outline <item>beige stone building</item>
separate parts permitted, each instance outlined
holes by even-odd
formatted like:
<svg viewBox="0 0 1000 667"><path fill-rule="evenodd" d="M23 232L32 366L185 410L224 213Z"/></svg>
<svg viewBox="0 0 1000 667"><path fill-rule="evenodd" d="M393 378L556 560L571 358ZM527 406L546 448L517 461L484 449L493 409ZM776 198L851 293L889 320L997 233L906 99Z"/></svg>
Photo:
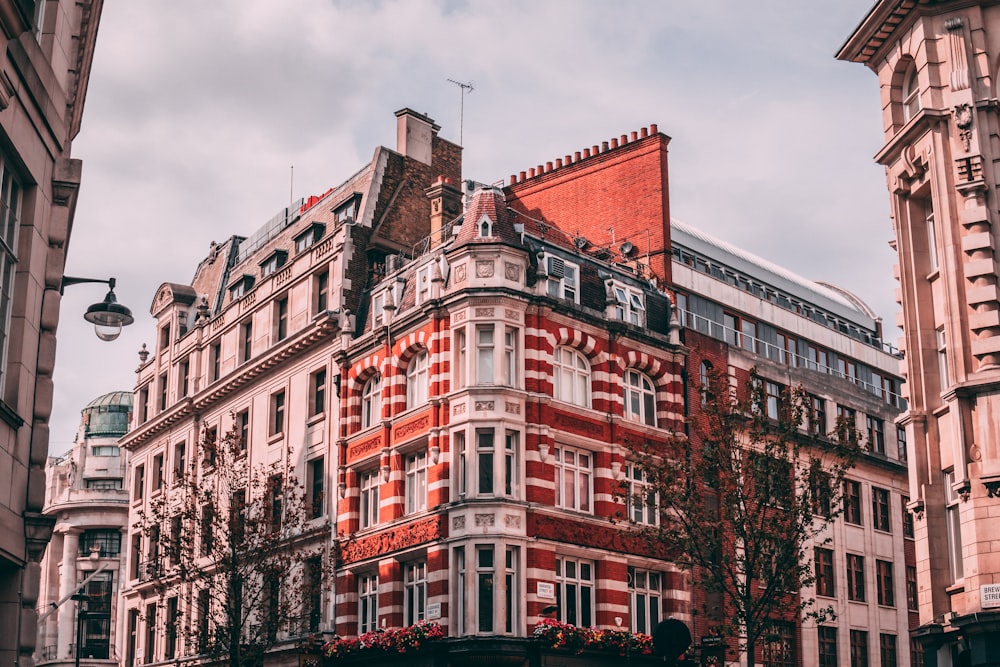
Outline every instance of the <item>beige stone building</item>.
<svg viewBox="0 0 1000 667"><path fill-rule="evenodd" d="M0 0L0 465L0 664L31 667L36 635L36 604L39 586L39 562L52 531L53 518L42 515L53 390L52 380L62 277L80 181L81 163L71 158L71 143L79 130L102 4L102 0Z"/></svg>
<svg viewBox="0 0 1000 667"><path fill-rule="evenodd" d="M997 198L1000 122L998 115L998 67L1000 63L1000 2L881 0L870 10L836 56L840 59L864 64L878 75L885 141L874 158L886 168L898 260L899 300L909 408L899 422L906 430L909 449L910 507L915 515L920 626L913 634L925 645L925 665L1000 665L1000 429L1000 289L997 260Z"/></svg>
<svg viewBox="0 0 1000 667"><path fill-rule="evenodd" d="M83 409L80 426L72 449L61 457L50 457L46 468L48 484L44 514L55 519L54 534L42 562L41 590L39 598L40 617L37 662L55 667L74 663L78 655L89 666L118 664L114 633L120 572L122 538L128 516L127 497L124 482L127 467L124 452L117 443L127 431L132 411L132 392L112 392L95 399ZM77 601L67 598L81 591L88 600Z"/></svg>

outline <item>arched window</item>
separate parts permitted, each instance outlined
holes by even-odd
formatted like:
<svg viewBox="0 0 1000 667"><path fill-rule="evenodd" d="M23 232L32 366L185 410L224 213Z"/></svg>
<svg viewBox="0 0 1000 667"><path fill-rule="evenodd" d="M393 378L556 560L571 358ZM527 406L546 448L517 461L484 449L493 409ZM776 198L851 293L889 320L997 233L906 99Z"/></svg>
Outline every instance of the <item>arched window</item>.
<svg viewBox="0 0 1000 667"><path fill-rule="evenodd" d="M902 104L904 123L913 118L921 108L921 102L918 83L917 70L915 64L911 63L905 74L901 90L901 95L900 99Z"/></svg>
<svg viewBox="0 0 1000 667"><path fill-rule="evenodd" d="M624 382L625 416L628 420L637 421L652 426L656 426L655 390L653 384L647 376L637 371L630 370L625 373Z"/></svg>
<svg viewBox="0 0 1000 667"><path fill-rule="evenodd" d="M703 360L700 365L699 373L699 377L701 400L702 405L706 404L712 399L711 384L711 373L713 366L709 361Z"/></svg>
<svg viewBox="0 0 1000 667"><path fill-rule="evenodd" d="M426 404L428 396L428 355L426 351L420 351L409 363L406 373L406 409L412 409Z"/></svg>
<svg viewBox="0 0 1000 667"><path fill-rule="evenodd" d="M381 375L375 374L365 383L362 393L362 428L368 428L373 426L379 422L381 418Z"/></svg>
<svg viewBox="0 0 1000 667"><path fill-rule="evenodd" d="M562 401L589 408L591 404L590 379L590 366L585 356L570 347L557 347L554 353L553 366L554 398Z"/></svg>

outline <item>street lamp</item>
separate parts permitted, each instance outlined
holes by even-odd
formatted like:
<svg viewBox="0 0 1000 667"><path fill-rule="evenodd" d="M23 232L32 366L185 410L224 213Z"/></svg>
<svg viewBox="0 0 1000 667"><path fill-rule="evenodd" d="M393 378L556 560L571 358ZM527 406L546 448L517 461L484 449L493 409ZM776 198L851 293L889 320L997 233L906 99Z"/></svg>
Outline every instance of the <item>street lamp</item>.
<svg viewBox="0 0 1000 667"><path fill-rule="evenodd" d="M90 596L83 592L82 587L77 594L72 595L70 599L74 600L77 604L77 610L75 640L75 667L80 667L81 652L81 627L83 623L85 612L82 605L90 601Z"/></svg>
<svg viewBox="0 0 1000 667"><path fill-rule="evenodd" d="M134 323L134 318L129 308L117 302L114 292L116 281L114 277L106 280L64 276L59 293L62 294L66 286L84 283L101 283L109 285L109 290L103 301L89 306L83 318L95 325L95 332L98 338L104 341L112 341L119 337L122 327Z"/></svg>

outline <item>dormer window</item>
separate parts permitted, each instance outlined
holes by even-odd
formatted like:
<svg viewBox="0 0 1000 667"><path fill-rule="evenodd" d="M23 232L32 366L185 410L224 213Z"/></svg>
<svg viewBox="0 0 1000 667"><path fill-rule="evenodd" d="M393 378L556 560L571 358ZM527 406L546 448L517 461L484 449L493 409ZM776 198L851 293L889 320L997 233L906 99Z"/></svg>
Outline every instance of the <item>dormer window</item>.
<svg viewBox="0 0 1000 667"><path fill-rule="evenodd" d="M479 221L477 227L477 235L481 238L493 237L493 221L488 216L484 215Z"/></svg>
<svg viewBox="0 0 1000 667"><path fill-rule="evenodd" d="M550 296L571 300L575 303L579 303L579 285L578 281L579 265L566 261L559 257L550 255L545 257L545 272L548 277L547 292Z"/></svg>
<svg viewBox="0 0 1000 667"><path fill-rule="evenodd" d="M285 264L288 252L284 250L275 250L263 261L260 263L261 271L261 276L265 277L275 272Z"/></svg>
<svg viewBox="0 0 1000 667"><path fill-rule="evenodd" d="M243 276L242 276L229 286L230 295L232 300L240 299L252 289L254 285L254 277L245 273Z"/></svg>
<svg viewBox="0 0 1000 667"><path fill-rule="evenodd" d="M334 208L334 218L337 224L353 224L357 209L358 195L354 195L347 201Z"/></svg>
<svg viewBox="0 0 1000 667"><path fill-rule="evenodd" d="M612 288L614 299L614 311L616 319L640 326L644 326L645 322L645 312L643 295L641 291L621 285L615 284Z"/></svg>
<svg viewBox="0 0 1000 667"><path fill-rule="evenodd" d="M372 328L383 327L384 319L385 292L383 291L372 296L371 303Z"/></svg>
<svg viewBox="0 0 1000 667"><path fill-rule="evenodd" d="M314 223L294 238L295 248L296 252L299 253L307 249L316 243L323 235L325 231L325 225L321 223Z"/></svg>

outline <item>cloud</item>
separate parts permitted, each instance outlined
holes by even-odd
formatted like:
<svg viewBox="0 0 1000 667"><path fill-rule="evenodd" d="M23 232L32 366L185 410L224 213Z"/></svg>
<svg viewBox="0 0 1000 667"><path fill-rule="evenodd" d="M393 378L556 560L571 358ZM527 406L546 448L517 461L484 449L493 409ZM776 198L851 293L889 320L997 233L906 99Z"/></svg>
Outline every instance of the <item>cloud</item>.
<svg viewBox="0 0 1000 667"><path fill-rule="evenodd" d="M154 291L163 281L188 282L212 241L252 233L293 197L317 194L341 182L369 159L376 144L395 146L395 110L407 106L428 114L442 126L442 136L458 141L461 91L446 79L474 82L475 90L464 97L464 175L488 183L653 123L670 136L671 210L676 217L809 277L828 280L857 293L888 319L893 313L888 208L881 170L870 161L882 142L877 80L859 65L837 62L832 55L871 6L869 0L816 3L774 0L757 3L626 0L614 3L559 0L492 3L457 0L297 0L285 4L260 0L105 3L81 135L73 153L84 162L84 178L68 260L69 274L118 278L118 298L134 310L138 321L113 344L99 343L81 317L87 305L104 297L99 285L67 289L59 334L52 452L68 448L82 407L101 392L132 388L139 346L155 336L148 310Z"/></svg>

